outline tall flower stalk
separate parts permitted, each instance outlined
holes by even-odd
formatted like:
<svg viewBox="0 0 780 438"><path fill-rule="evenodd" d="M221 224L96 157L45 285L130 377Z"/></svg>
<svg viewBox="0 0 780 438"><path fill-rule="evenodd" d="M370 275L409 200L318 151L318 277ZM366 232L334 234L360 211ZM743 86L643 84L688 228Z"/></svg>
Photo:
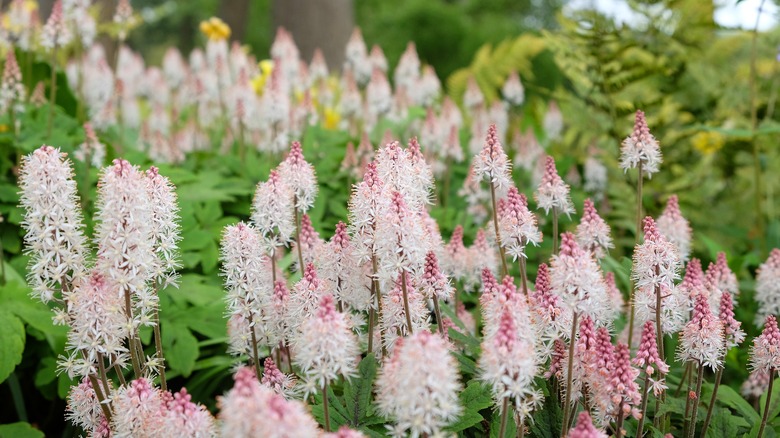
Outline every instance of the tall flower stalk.
<svg viewBox="0 0 780 438"><path fill-rule="evenodd" d="M558 255L558 223L559 215L563 213L569 215L575 211L569 195L570 187L562 180L557 171L554 158L548 155L545 159L545 166L543 176L535 194L535 198L539 207L545 210L545 214L549 214L552 210L553 238L553 254Z"/></svg>

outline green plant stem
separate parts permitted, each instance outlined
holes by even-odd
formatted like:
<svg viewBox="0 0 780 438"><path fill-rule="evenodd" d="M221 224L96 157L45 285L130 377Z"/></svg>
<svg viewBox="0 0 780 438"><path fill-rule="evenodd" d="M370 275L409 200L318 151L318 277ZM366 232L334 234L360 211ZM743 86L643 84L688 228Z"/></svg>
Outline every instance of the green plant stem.
<svg viewBox="0 0 780 438"><path fill-rule="evenodd" d="M442 317L440 309L439 302L438 298L436 294L433 294L432 301L433 299L434 308L434 312L437 320L437 324L439 329L439 331L441 334L446 336L443 325L442 321Z"/></svg>
<svg viewBox="0 0 780 438"><path fill-rule="evenodd" d="M521 281L523 293L525 297L528 297L527 272L527 261L525 257L520 257L519 265L520 269Z"/></svg>
<svg viewBox="0 0 780 438"><path fill-rule="evenodd" d="M408 335L413 335L413 328L412 324L408 299L407 285L406 278L406 272L402 270L401 275L401 281L403 300L404 309L407 326L408 331Z"/></svg>
<svg viewBox="0 0 780 438"><path fill-rule="evenodd" d="M553 238L553 254L557 256L559 250L558 246L558 213L557 208L553 208L552 213Z"/></svg>
<svg viewBox="0 0 780 438"><path fill-rule="evenodd" d="M641 160L638 165L637 196L637 209L636 222L635 245L640 243L642 232L642 202L643 180L643 165ZM629 349L633 349L633 338L635 314L635 285L633 280L631 281L630 298L630 311L629 322L628 343Z"/></svg>
<svg viewBox="0 0 780 438"><path fill-rule="evenodd" d="M502 405L501 410L501 417L499 433L498 438L504 438L506 430L507 421L508 413L508 397L503 397Z"/></svg>
<svg viewBox="0 0 780 438"><path fill-rule="evenodd" d="M16 412L20 421L27 422L28 418L24 400L23 392L19 383L19 379L14 371L9 375L7 380Z"/></svg>
<svg viewBox="0 0 780 438"><path fill-rule="evenodd" d="M369 317L368 325L368 353L373 353L373 347L375 319L375 311L373 306L369 307L369 312L368 319ZM372 283L371 290L371 299L374 300L375 294L373 285Z"/></svg>
<svg viewBox="0 0 780 438"><path fill-rule="evenodd" d="M657 343L657 349L659 353L660 359L663 361L665 357L664 340L661 321L662 299L662 292L660 286L656 285L655 287L656 303L656 311L655 311ZM657 277L659 274L659 268L657 265L655 269Z"/></svg>
<svg viewBox="0 0 780 438"><path fill-rule="evenodd" d="M111 390L111 387L108 380L104 362L104 358L102 354L98 352L97 356L98 368L100 374L100 378L102 382L104 390L105 390L105 394L109 394Z"/></svg>
<svg viewBox="0 0 780 438"><path fill-rule="evenodd" d="M618 438L622 438L624 417L624 414L622 409L618 409L618 414L616 422L615 433L615 437ZM622 406L625 400L621 398L621 402L620 402L619 406ZM637 438L640 436L638 435L637 434Z"/></svg>
<svg viewBox="0 0 780 438"><path fill-rule="evenodd" d="M114 363L113 367L119 381L122 386L126 385L126 380L123 373L122 369L120 368L118 364Z"/></svg>
<svg viewBox="0 0 780 438"><path fill-rule="evenodd" d="M323 406L324 420L325 424L324 426L326 432L330 432L331 428L330 427L330 421L328 404L327 387L327 380L323 385Z"/></svg>
<svg viewBox="0 0 780 438"><path fill-rule="evenodd" d="M701 437L705 438L706 432L709 426L714 408L717 398L717 394L722 378L723 366L716 371L715 380L713 391L710 401L705 419L701 432Z"/></svg>
<svg viewBox="0 0 780 438"><path fill-rule="evenodd" d="M53 125L54 112L54 108L56 104L56 61L57 45L55 44L52 51L51 66L51 81L49 109L49 115L46 139L49 139L51 136Z"/></svg>
<svg viewBox="0 0 780 438"><path fill-rule="evenodd" d="M704 370L703 366L700 362L698 365L697 382L696 386L695 399L692 405L691 421L689 426L688 435L689 438L693 438L695 434L699 403L700 402L701 390L703 379Z"/></svg>
<svg viewBox="0 0 780 438"><path fill-rule="evenodd" d="M272 277L272 281L275 287L276 281L276 268L275 247L272 247L271 253L270 256L271 265Z"/></svg>
<svg viewBox="0 0 780 438"><path fill-rule="evenodd" d="M502 274L502 278L508 274L508 267L507 267L505 251L503 247L500 235L497 213L497 205L496 200L495 187L491 181L490 185L490 189L492 206L492 212L495 234L501 260Z"/></svg>
<svg viewBox="0 0 780 438"><path fill-rule="evenodd" d="M377 304L378 319L376 324L379 329L382 355L382 358L386 356L385 338L381 323L383 319L382 308L382 297L378 277L378 264L376 256L373 252L372 255L372 280L374 288L376 294Z"/></svg>
<svg viewBox="0 0 780 438"><path fill-rule="evenodd" d="M108 422L110 423L112 417L111 410L108 404L105 402L106 398L103 392L100 388L100 384L96 376L91 372L88 377L98 400L102 411Z"/></svg>
<svg viewBox="0 0 780 438"><path fill-rule="evenodd" d="M125 311L130 329L128 340L128 349L131 354L131 360L135 376L137 378L141 377L142 373L141 372L140 363L137 350L135 344L135 330L133 326L132 306L129 289L124 291L125 303Z"/></svg>
<svg viewBox="0 0 780 438"><path fill-rule="evenodd" d="M768 419L768 415L770 408L771 398L775 376L775 370L772 368L770 368L769 373L769 382L762 420L758 434L756 438L762 438L763 436L766 425Z"/></svg>
<svg viewBox="0 0 780 438"><path fill-rule="evenodd" d="M249 319L249 327L251 332L252 352L253 355L252 360L256 373L257 380L261 380L262 376L260 369L259 357L254 323L252 314L250 312Z"/></svg>
<svg viewBox="0 0 780 438"><path fill-rule="evenodd" d="M688 429L690 425L690 410L692 402L691 395L693 392L693 385L692 381L694 372L694 362L689 360L687 369L688 368L690 371L687 376L688 382L688 387L686 393L686 405L684 415L683 436L687 437L688 433Z"/></svg>
<svg viewBox="0 0 780 438"><path fill-rule="evenodd" d="M642 415L638 423L637 429L636 438L642 438L644 425L646 417L646 411L648 398L649 380L650 376L645 370L645 375L643 385L641 406L640 410Z"/></svg>
<svg viewBox="0 0 780 438"><path fill-rule="evenodd" d="M300 238L300 230L301 226L300 213L297 207L297 195L294 195L294 214L296 229L296 245L299 264L299 272L303 275L305 267L303 262L302 251L302 246Z"/></svg>
<svg viewBox="0 0 780 438"><path fill-rule="evenodd" d="M574 347L577 329L578 316L578 312L573 312L572 326L569 347L567 370L567 381L565 391L564 413L562 425L563 423L561 438L565 438L567 434L566 426L568 425L570 416L571 406L571 392L573 373L573 367Z"/></svg>
<svg viewBox="0 0 780 438"><path fill-rule="evenodd" d="M165 361L162 348L161 332L159 314L159 310L155 308L154 316L155 322L153 329L154 339L157 357L159 364L158 368L162 390L167 392L167 383L165 373Z"/></svg>

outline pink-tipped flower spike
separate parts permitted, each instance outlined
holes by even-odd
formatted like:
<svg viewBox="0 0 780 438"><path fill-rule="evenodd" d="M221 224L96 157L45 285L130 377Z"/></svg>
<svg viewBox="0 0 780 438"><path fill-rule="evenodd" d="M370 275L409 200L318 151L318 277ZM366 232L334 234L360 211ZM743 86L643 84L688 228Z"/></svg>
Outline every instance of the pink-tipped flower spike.
<svg viewBox="0 0 780 438"><path fill-rule="evenodd" d="M372 70L372 64L369 59L368 55L368 51L361 32L359 28L355 28L346 46L345 66L345 70L350 71L354 74L355 79L362 85L366 84L370 78Z"/></svg>
<svg viewBox="0 0 780 438"><path fill-rule="evenodd" d="M287 400L269 388L259 383L254 371L247 367L241 367L234 376L235 383L232 389L225 395L217 399L220 412L218 418L220 422L220 436L243 437L310 437L319 436L320 432L316 422L302 403L295 400Z"/></svg>
<svg viewBox="0 0 780 438"><path fill-rule="evenodd" d="M778 329L777 318L773 315L768 315L766 320L762 334L754 339L751 354L750 364L753 371L762 371L771 373L780 369L780 330Z"/></svg>
<svg viewBox="0 0 780 438"><path fill-rule="evenodd" d="M226 300L228 313L234 326L230 333L230 351L237 355L245 354L257 360L252 341L271 346L276 345L281 334L276 332L268 325L269 317L267 309L273 288L268 258L264 255L260 236L252 226L241 222L235 225L226 227L222 239L221 259L223 264L222 273L227 291Z"/></svg>
<svg viewBox="0 0 780 438"><path fill-rule="evenodd" d="M599 201L604 198L608 181L608 170L601 160L594 156L590 156L585 160L583 172L584 174L584 183L583 188L587 193L592 193L595 200Z"/></svg>
<svg viewBox="0 0 780 438"><path fill-rule="evenodd" d="M399 272L408 272L415 273L422 269L429 248L426 230L416 214L409 208L401 192L396 191L391 194L390 202L385 212L386 216L376 226L376 254L379 258L380 264L380 270L379 274L383 279L388 280L396 277Z"/></svg>
<svg viewBox="0 0 780 438"><path fill-rule="evenodd" d="M635 299L635 305L637 321L642 322L649 320L660 322L660 328L665 334L674 333L680 330L686 321L688 314L688 298L685 294L675 293L674 281L679 278L681 263L675 246L663 237L658 231L654 220L649 216L644 219L644 242L636 246L633 257L632 278L636 284ZM656 318L656 310L660 298L661 307L660 320Z"/></svg>
<svg viewBox="0 0 780 438"><path fill-rule="evenodd" d="M442 261L442 268L448 276L456 280L462 279L466 274L469 264L469 253L463 242L464 230L461 225L457 225L450 236L450 240L444 249L444 257Z"/></svg>
<svg viewBox="0 0 780 438"><path fill-rule="evenodd" d="M295 207L303 214L312 207L318 190L317 181L314 168L310 163L305 160L300 142L292 142L290 151L285 159L279 166L279 173L282 180L292 189L295 200Z"/></svg>
<svg viewBox="0 0 780 438"><path fill-rule="evenodd" d="M724 332L722 322L716 317L712 313L705 293L701 293L696 296L692 319L686 325L681 333L677 356L681 362L695 361L714 370L721 367L726 345L723 336Z"/></svg>
<svg viewBox="0 0 780 438"><path fill-rule="evenodd" d="M480 183L480 178L476 175L473 163L469 168L469 172L464 180L463 185L458 191L458 195L464 198L468 205L467 211L476 223L483 223L488 216L488 211L486 207L491 198L490 191L485 189ZM474 162L478 158L474 158Z"/></svg>
<svg viewBox="0 0 780 438"><path fill-rule="evenodd" d="M620 416L624 417L633 416L640 419L642 413L636 408L641 402L641 396L636 380L640 371L631 366L630 352L627 344L619 343L614 350L614 367L603 390L612 396L608 398L604 397L599 397L600 404L598 408L599 416L603 422L612 421Z"/></svg>
<svg viewBox="0 0 780 438"><path fill-rule="evenodd" d="M409 274L403 272L394 282L390 290L382 296L382 317L379 322L384 338L387 351L392 351L401 337L409 335L409 329L407 321L411 322L413 334L419 331L429 330L430 322L427 300L413 283ZM401 279L402 274L406 276L409 319L406 318L406 309L404 305L404 296Z"/></svg>
<svg viewBox="0 0 780 438"><path fill-rule="evenodd" d="M319 306L322 296L330 292L327 283L323 282L318 276L317 271L313 264L307 264L304 270L302 278L294 285L287 307L286 324L291 331L291 336L294 340L299 334L299 328L303 321L309 317L314 315Z"/></svg>
<svg viewBox="0 0 780 438"><path fill-rule="evenodd" d="M499 196L503 194L511 185L511 164L498 137L496 125L491 124L488 129L486 138L480 154L475 156L473 163L475 175L479 178L488 181L494 188Z"/></svg>
<svg viewBox="0 0 780 438"><path fill-rule="evenodd" d="M345 315L337 311L335 307L335 300L331 294L326 294L320 299L319 306L314 314L310 316L301 324L299 336L293 341L294 361L300 368L305 382L305 388L306 394L315 393L325 389L328 384L339 377L348 378L356 374L356 358L360 353L358 342Z"/></svg>
<svg viewBox="0 0 780 438"><path fill-rule="evenodd" d="M52 8L51 14L43 28L41 38L41 45L48 50L53 50L57 48L61 48L69 44L72 38L72 34L66 25L63 14L62 0L56 0Z"/></svg>
<svg viewBox="0 0 780 438"><path fill-rule="evenodd" d="M600 269L592 254L579 247L572 232L562 233L560 254L553 256L550 268L551 287L553 292L572 312L591 316L596 321L602 321L606 319L604 315L609 313L606 296L606 286Z"/></svg>
<svg viewBox="0 0 780 438"><path fill-rule="evenodd" d="M466 333L473 335L477 334L476 333L476 321L472 313L466 309L464 304L462 302L458 304L456 310L456 314L457 318L461 321L466 330Z"/></svg>
<svg viewBox="0 0 780 438"><path fill-rule="evenodd" d="M320 258L322 276L329 284L337 300L358 311L365 311L371 306L373 297L370 292L370 278L364 275L362 266L358 263L358 259L347 231L347 226L342 222L338 222L335 233L327 245L327 255Z"/></svg>
<svg viewBox="0 0 780 438"><path fill-rule="evenodd" d="M761 369L757 369L750 372L748 379L743 383L740 389L742 396L748 399L759 399L766 391L769 381L769 373L765 370Z"/></svg>
<svg viewBox="0 0 780 438"><path fill-rule="evenodd" d="M566 365L565 362L567 350L567 347L563 340L557 338L553 343L553 347L551 355L549 370L542 375L546 379L554 376L559 379L563 379L563 369Z"/></svg>
<svg viewBox="0 0 780 438"><path fill-rule="evenodd" d="M545 160L545 172L535 194L535 198L539 207L545 210L545 214L549 214L550 210L554 210L558 213L564 213L569 215L575 211L569 195L570 188L561 178L557 171L554 158L548 155Z"/></svg>
<svg viewBox="0 0 780 438"><path fill-rule="evenodd" d="M65 415L65 419L87 432L93 434L89 436L102 436L97 433L106 420L105 416L101 408L96 394L88 378L84 377L80 384L71 386L68 395Z"/></svg>
<svg viewBox="0 0 780 438"><path fill-rule="evenodd" d="M736 320L734 312L734 305L730 292L724 292L721 297L719 309L719 317L724 326L724 332L728 348L737 346L743 342L745 338L745 333L741 328L741 322Z"/></svg>
<svg viewBox="0 0 780 438"><path fill-rule="evenodd" d="M291 240L295 230L294 216L292 212L293 208L293 191L283 178L278 170L272 170L267 181L258 184L252 205L252 222L259 231L271 249L286 244Z"/></svg>
<svg viewBox="0 0 780 438"><path fill-rule="evenodd" d="M290 343L293 333L292 328L288 325L287 318L289 310L290 292L287 287L285 281L277 280L274 284L273 294L271 298L270 304L268 332L278 334L281 343Z"/></svg>
<svg viewBox="0 0 780 438"><path fill-rule="evenodd" d="M374 69L371 74L370 80L366 88L365 98L366 118L366 122L373 128L381 117L387 114L392 109L393 99L392 89L385 73L378 69Z"/></svg>
<svg viewBox="0 0 780 438"><path fill-rule="evenodd" d="M10 110L20 112L23 108L22 103L26 97L26 90L22 81L22 74L16 59L14 50L9 50L6 56L6 60L3 72L2 81L0 85L0 113L5 114Z"/></svg>
<svg viewBox="0 0 780 438"><path fill-rule="evenodd" d="M690 255L691 250L692 230L688 221L682 216L679 205L677 195L673 195L668 199L666 207L662 214L657 220L657 227L659 232L670 242L676 246L680 260L687 261Z"/></svg>
<svg viewBox="0 0 780 438"><path fill-rule="evenodd" d="M610 248L614 247L610 234L610 227L598 214L592 200L589 198L584 201L583 214L580 224L577 226L576 235L577 241L579 245L588 251L592 252L597 259L603 258Z"/></svg>
<svg viewBox="0 0 780 438"><path fill-rule="evenodd" d="M430 191L433 184L432 175L429 174L430 170L425 163L419 150L419 144L413 143L409 149L403 149L398 141L391 141L378 150L375 158L377 174L382 181L387 196L391 195L392 191L400 192L411 209L416 210L430 202ZM422 176L421 172L427 174Z"/></svg>
<svg viewBox="0 0 780 438"><path fill-rule="evenodd" d="M106 151L105 146L98 138L90 122L88 122L83 125L85 136L85 140L74 153L74 158L82 162L84 162L96 168L102 167L105 159Z"/></svg>
<svg viewBox="0 0 780 438"><path fill-rule="evenodd" d="M646 321L643 326L641 339L639 348L635 358L633 360L633 364L643 370L649 375L653 375L657 369L662 381L664 375L669 372L669 366L660 358L658 350L656 333L653 321ZM655 395L659 395L658 391Z"/></svg>
<svg viewBox="0 0 780 438"><path fill-rule="evenodd" d="M659 143L650 132L646 121L644 112L637 110L635 117L634 129L631 135L623 141L621 149L620 166L626 171L631 168L635 168L641 165L642 176L646 175L650 179L653 173L658 172L662 159Z"/></svg>
<svg viewBox="0 0 780 438"><path fill-rule="evenodd" d="M600 327L596 332L596 337L593 349L594 353L592 357L594 361L592 365L597 372L603 376L609 376L614 368L614 347L611 340L611 335L606 327Z"/></svg>
<svg viewBox="0 0 780 438"><path fill-rule="evenodd" d="M435 297L438 300L443 300L448 301L454 293L454 289L449 280L440 270L438 260L435 253L431 251L427 253L423 273L419 280L420 290L426 298L431 298Z"/></svg>
<svg viewBox="0 0 780 438"><path fill-rule="evenodd" d="M296 242L295 245L300 244L302 252L304 265L305 264L313 263L319 265L319 260L324 250L325 242L321 239L319 234L313 227L311 219L306 213L301 216L300 229L300 242Z"/></svg>
<svg viewBox="0 0 780 438"><path fill-rule="evenodd" d="M457 418L462 409L458 401L458 394L462 388L459 379L458 367L454 358L449 352L447 342L441 337L422 330L403 340L397 347L395 352L384 362L377 379L377 402L380 412L394 420L395 424L390 431L397 436L409 436L437 435Z"/></svg>
<svg viewBox="0 0 780 438"><path fill-rule="evenodd" d="M86 275L85 256L88 250L77 187L71 163L64 153L50 146L43 146L32 153L24 157L19 177L19 186L21 190L20 204L25 209L24 218L21 224L26 233L24 239L26 247L25 251L30 257L27 279L36 297L45 304L54 299L58 291L63 292L71 287L72 283ZM57 298L67 299L66 295ZM58 322L64 323L67 318Z"/></svg>
<svg viewBox="0 0 780 438"><path fill-rule="evenodd" d="M509 187L504 207L499 216L499 231L501 235L501 242L505 249L507 254L513 257L513 261L519 258L526 258L525 249L528 244L532 244L537 247L542 240L542 234L537 226L536 217L529 210L527 204L527 200L524 194L520 194L515 186Z"/></svg>
<svg viewBox="0 0 780 438"><path fill-rule="evenodd" d="M692 258L687 264L685 274L682 281L678 287L681 293L688 295L690 301L692 302L696 295L702 292L706 292L704 281L705 279L700 260L696 258Z"/></svg>
<svg viewBox="0 0 780 438"><path fill-rule="evenodd" d="M521 105L524 101L525 96L524 89L517 71L513 71L508 77L502 88L502 95L507 102L512 105Z"/></svg>
<svg viewBox="0 0 780 438"><path fill-rule="evenodd" d="M561 135L564 125L563 115L556 101L552 100L549 104L547 111L545 114L543 122L544 131L545 131L549 140L557 140Z"/></svg>
<svg viewBox="0 0 780 438"><path fill-rule="evenodd" d="M144 174L135 166L124 160L115 159L113 165L104 169L100 178L98 189L95 239L98 245L97 258L95 268L105 276L109 282L116 284L116 293L132 303L132 309L124 309L128 316L131 338L139 326L150 326L156 324L153 315L157 308L158 298L149 285L155 274L154 267L157 259L154 251L155 245L153 233L153 209Z"/></svg>
<svg viewBox="0 0 780 438"><path fill-rule="evenodd" d="M354 239L358 258L362 261L370 260L375 253L377 241L375 237L377 224L384 211L386 200L383 196L383 184L377 172L376 163L372 162L367 165L362 181L354 186L352 195L349 202L349 211L350 233Z"/></svg>
<svg viewBox="0 0 780 438"><path fill-rule="evenodd" d="M534 390L533 381L539 371L533 344L519 336L513 315L509 309L505 308L501 315L498 328L493 334L484 338L482 344L482 355L479 360L479 367L481 371L481 379L488 383L491 387L495 402L499 407L506 398L513 403L518 409L522 406L528 406L529 410L536 401L540 400L540 395Z"/></svg>
<svg viewBox="0 0 780 438"><path fill-rule="evenodd" d="M164 413L164 433L160 436L175 436L185 438L196 438L217 437L217 426L214 418L205 406L191 402L192 397L184 387L180 391L173 394L167 393L168 397Z"/></svg>
<svg viewBox="0 0 780 438"><path fill-rule="evenodd" d="M466 290L473 291L478 287L481 277L482 270L486 268L492 272L496 271L498 262L495 248L491 244L488 240L485 228L478 229L474 240L472 246L468 248L468 275L464 280Z"/></svg>
<svg viewBox="0 0 780 438"><path fill-rule="evenodd" d="M416 137L414 137L409 140L407 151L411 165L412 175L412 183L416 188L415 192L420 193L412 196L418 196L423 203L432 204L431 196L431 192L434 186L434 178L432 168L426 161Z"/></svg>
<svg viewBox="0 0 780 438"><path fill-rule="evenodd" d="M99 272L94 272L86 279L78 282L69 300L69 311L71 318L66 347L70 357L61 361L61 365L71 378L78 376L87 376L96 369L99 361L110 358L111 362L122 366L127 358L127 350L124 345L124 341L127 337L127 318L123 311L125 300L113 291L113 287Z"/></svg>
<svg viewBox="0 0 780 438"><path fill-rule="evenodd" d="M177 286L177 279L178 275L176 271L180 266L178 250L178 243L181 239L179 220L179 210L175 188L168 178L159 174L158 169L153 166L146 173L147 188L152 206L152 235L156 260L154 266L154 280L163 287L170 285Z"/></svg>
<svg viewBox="0 0 780 438"><path fill-rule="evenodd" d="M119 0L116 9L113 19L114 23L118 24L120 29L118 37L119 35L120 40L124 41L130 29L135 22L133 15L133 10L129 0Z"/></svg>
<svg viewBox="0 0 780 438"><path fill-rule="evenodd" d="M136 437L147 437L162 436L165 429L164 416L165 406L162 394L158 388L154 387L148 378L138 378L115 391L112 400L113 413L111 425L113 432L112 436L125 438Z"/></svg>
<svg viewBox="0 0 780 438"><path fill-rule="evenodd" d="M483 105L484 103L484 96L476 80L473 76L470 76L467 82L466 88L465 92L463 96L463 104L467 109L473 110Z"/></svg>
<svg viewBox="0 0 780 438"><path fill-rule="evenodd" d="M755 299L759 304L756 316L756 321L764 320L766 316L771 314L775 315L780 314L780 249L774 248L765 262L758 268L756 276Z"/></svg>
<svg viewBox="0 0 780 438"><path fill-rule="evenodd" d="M288 399L296 394L295 388L296 382L292 377L285 374L279 370L272 358L269 357L264 360L264 369L261 381L262 384L272 389L276 393L281 395Z"/></svg>
<svg viewBox="0 0 780 438"><path fill-rule="evenodd" d="M550 339L555 339L563 335L570 329L571 325L572 314L570 309L561 307L558 296L552 292L549 269L547 264L541 263L538 268L535 284L535 290L529 296L531 305L534 312L534 322L539 326L539 330L543 337Z"/></svg>
<svg viewBox="0 0 780 438"><path fill-rule="evenodd" d="M705 274L705 286L709 292L710 296L710 304L713 309L718 309L721 297L724 292L730 292L735 302L739 294L739 288L736 275L732 272L728 265L725 253L719 252L715 263L710 264Z"/></svg>
<svg viewBox="0 0 780 438"><path fill-rule="evenodd" d="M590 415L587 411L579 412L577 423L574 428L571 429L568 434L568 438L607 438L607 435L593 425Z"/></svg>

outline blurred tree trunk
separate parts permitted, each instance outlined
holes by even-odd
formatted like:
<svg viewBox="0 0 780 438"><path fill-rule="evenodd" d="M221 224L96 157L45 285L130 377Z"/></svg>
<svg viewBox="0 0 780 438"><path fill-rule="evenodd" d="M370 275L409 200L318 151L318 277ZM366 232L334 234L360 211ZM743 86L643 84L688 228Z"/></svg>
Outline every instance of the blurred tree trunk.
<svg viewBox="0 0 780 438"><path fill-rule="evenodd" d="M329 68L333 70L340 70L344 62L345 46L350 36L354 26L354 13L353 0L272 0L272 17L274 29L281 26L291 32L304 60L309 62L316 48L320 48L323 52Z"/></svg>
<svg viewBox="0 0 780 438"><path fill-rule="evenodd" d="M243 42L246 33L247 23L250 13L250 6L251 2L248 0L224 0L220 2L218 16L231 28L231 40L236 41Z"/></svg>

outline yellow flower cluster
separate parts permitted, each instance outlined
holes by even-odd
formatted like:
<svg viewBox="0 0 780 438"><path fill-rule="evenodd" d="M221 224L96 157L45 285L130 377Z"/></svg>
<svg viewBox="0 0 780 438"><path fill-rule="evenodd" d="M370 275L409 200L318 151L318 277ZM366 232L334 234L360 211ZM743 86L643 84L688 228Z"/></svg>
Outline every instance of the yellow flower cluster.
<svg viewBox="0 0 780 438"><path fill-rule="evenodd" d="M224 40L230 37L231 33L230 27L220 19L216 17L213 17L208 20L202 21L200 24L200 30L205 36L211 40Z"/></svg>
<svg viewBox="0 0 780 438"><path fill-rule="evenodd" d="M725 142L723 135L714 131L702 131L693 136L691 140L693 147L700 152L707 155L717 152L719 150L724 146Z"/></svg>
<svg viewBox="0 0 780 438"><path fill-rule="evenodd" d="M265 85L273 70L274 66L273 61L269 60L263 60L258 63L258 66L260 71L258 75L251 79L251 85L256 94L262 95Z"/></svg>

